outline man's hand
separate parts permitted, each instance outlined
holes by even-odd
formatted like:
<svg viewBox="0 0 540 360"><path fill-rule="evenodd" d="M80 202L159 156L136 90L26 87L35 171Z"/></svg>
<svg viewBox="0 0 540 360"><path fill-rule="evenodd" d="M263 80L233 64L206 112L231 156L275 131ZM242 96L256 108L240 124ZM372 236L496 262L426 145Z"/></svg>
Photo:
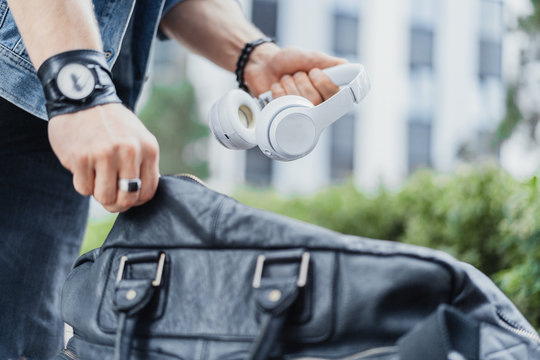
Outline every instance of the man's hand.
<svg viewBox="0 0 540 360"><path fill-rule="evenodd" d="M108 211L115 212L124 211L133 206L141 204L151 199L156 192L159 176L158 164L159 148L155 138L132 112L120 104L107 104L70 114L56 116L49 121L49 139L53 149L63 166L72 172L74 187L81 195L93 195ZM140 178L143 183L139 192L129 192L119 191L117 185L119 178Z"/></svg>
<svg viewBox="0 0 540 360"><path fill-rule="evenodd" d="M320 70L329 67L345 63L345 59L333 57L323 53L306 51L295 48L280 48L273 44L268 43L259 46L253 51L245 69L245 81L253 95L257 96L266 91L271 89L273 98L285 95L300 95L306 98L316 105L329 98L340 89Z"/></svg>
<svg viewBox="0 0 540 360"><path fill-rule="evenodd" d="M235 70L237 59L246 43L265 36L264 34L246 19L237 1L231 0L187 0L179 3L164 16L161 22L161 29L170 37L176 39L192 50L231 72ZM347 61L318 52L312 52L289 48L280 49L276 44L266 43L256 47L251 54L244 70L244 79L253 96L257 96L271 89L274 98L287 94L304 96L316 105L332 96L339 89L319 70L344 63Z"/></svg>

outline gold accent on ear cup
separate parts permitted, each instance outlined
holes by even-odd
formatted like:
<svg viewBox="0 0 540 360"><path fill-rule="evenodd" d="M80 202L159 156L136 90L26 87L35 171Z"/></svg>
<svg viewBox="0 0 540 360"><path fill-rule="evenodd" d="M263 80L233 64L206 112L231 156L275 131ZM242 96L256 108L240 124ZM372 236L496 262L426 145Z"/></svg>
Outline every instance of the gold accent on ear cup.
<svg viewBox="0 0 540 360"><path fill-rule="evenodd" d="M241 123L244 127L249 129L254 127L254 118L253 114L251 110L248 106L244 105L241 105L238 110L238 113L239 119Z"/></svg>
<svg viewBox="0 0 540 360"><path fill-rule="evenodd" d="M212 108L209 115L209 125L212 132L221 144L230 149L249 149L256 146L255 125L257 121L259 106L256 100L242 90L232 90L217 102Z"/></svg>

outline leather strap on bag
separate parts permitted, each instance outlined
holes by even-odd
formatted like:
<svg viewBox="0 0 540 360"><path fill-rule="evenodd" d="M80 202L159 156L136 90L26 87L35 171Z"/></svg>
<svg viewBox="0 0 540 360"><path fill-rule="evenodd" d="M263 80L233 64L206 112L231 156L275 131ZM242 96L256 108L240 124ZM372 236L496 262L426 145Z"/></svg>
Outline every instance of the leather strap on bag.
<svg viewBox="0 0 540 360"><path fill-rule="evenodd" d="M260 255L257 262L253 284L257 308L260 312L261 331L250 348L249 360L265 360L275 345L287 318L287 312L297 299L301 289L306 285L310 257L309 253L302 250L293 250L285 252L275 253L267 255ZM270 272L264 276L266 268L278 268L282 271Z"/></svg>
<svg viewBox="0 0 540 360"><path fill-rule="evenodd" d="M126 360L130 359L131 350L134 334L140 315L152 299L154 294L161 284L161 280L163 273L165 258L165 254L153 252L127 256L123 256L120 262L115 291L114 303L115 309L119 313L115 344L114 360ZM146 279L125 279L123 275L126 267L130 263L147 263L155 261L156 265L155 271Z"/></svg>
<svg viewBox="0 0 540 360"><path fill-rule="evenodd" d="M456 309L446 305L441 305L433 314L400 339L398 343L399 349L400 360L416 360L420 359L441 360L479 360L480 328L478 323L460 312Z"/></svg>
<svg viewBox="0 0 540 360"><path fill-rule="evenodd" d="M260 314L261 329L251 347L248 360L265 360L276 345L279 336L287 318L287 313L298 297L302 288L306 285L308 274L310 257L309 253L300 249L260 255L257 262L253 283L254 291L254 299ZM152 252L121 257L117 278L114 301L115 310L119 312L117 331L116 335L114 360L130 360L132 343L139 318L143 311L148 305L160 285L165 261L165 253ZM128 264L132 266L144 262L157 262L155 273L144 279L125 279L123 274Z"/></svg>

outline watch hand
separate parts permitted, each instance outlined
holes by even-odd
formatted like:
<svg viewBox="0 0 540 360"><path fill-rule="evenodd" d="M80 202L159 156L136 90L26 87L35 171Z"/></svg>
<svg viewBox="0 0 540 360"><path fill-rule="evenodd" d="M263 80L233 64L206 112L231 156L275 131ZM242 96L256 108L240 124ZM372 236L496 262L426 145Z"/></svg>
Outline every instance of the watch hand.
<svg viewBox="0 0 540 360"><path fill-rule="evenodd" d="M79 83L79 79L81 78L75 75L76 74L71 74L71 78L73 82L73 85L76 91L80 91L82 90L82 86Z"/></svg>

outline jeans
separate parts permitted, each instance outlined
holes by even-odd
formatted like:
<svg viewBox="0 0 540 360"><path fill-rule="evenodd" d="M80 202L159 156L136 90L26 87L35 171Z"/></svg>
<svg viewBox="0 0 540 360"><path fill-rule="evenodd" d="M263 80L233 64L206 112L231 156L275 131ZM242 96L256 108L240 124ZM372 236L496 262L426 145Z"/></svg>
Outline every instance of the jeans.
<svg viewBox="0 0 540 360"><path fill-rule="evenodd" d="M47 135L47 122L32 116L0 98L0 359L36 359L43 360L54 356L61 348L63 340L63 324L60 314L60 298L62 285L72 264L78 253L85 228L88 212L88 198L79 195L73 188L71 174L63 168L50 147Z"/></svg>

